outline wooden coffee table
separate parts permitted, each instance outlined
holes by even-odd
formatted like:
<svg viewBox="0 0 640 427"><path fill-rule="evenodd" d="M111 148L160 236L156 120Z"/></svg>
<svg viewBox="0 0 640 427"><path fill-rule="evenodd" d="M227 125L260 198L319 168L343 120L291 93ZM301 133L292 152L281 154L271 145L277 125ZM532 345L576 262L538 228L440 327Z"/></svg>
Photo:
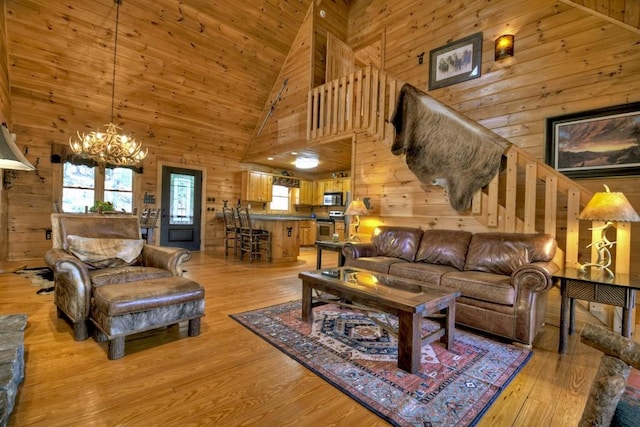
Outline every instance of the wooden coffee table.
<svg viewBox="0 0 640 427"><path fill-rule="evenodd" d="M312 296L312 289L340 297L342 305L365 311L380 311L398 316L398 324L396 333L398 341L398 367L410 373L416 373L421 365L421 347L438 339L450 349L454 341L455 323L455 300L461 294L457 291L442 290L435 288L430 288L419 282L370 271L349 267L330 269L298 273L302 283L302 320L308 323L313 323L313 301L326 301L322 298ZM422 337L421 319L428 316L440 323L441 328ZM390 325L380 325L389 331Z"/></svg>

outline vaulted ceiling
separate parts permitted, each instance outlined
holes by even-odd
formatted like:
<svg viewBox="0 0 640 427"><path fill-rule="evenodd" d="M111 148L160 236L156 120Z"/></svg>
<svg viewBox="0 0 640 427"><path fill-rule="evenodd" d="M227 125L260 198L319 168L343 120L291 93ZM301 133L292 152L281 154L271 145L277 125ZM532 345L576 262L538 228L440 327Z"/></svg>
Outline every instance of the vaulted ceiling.
<svg viewBox="0 0 640 427"><path fill-rule="evenodd" d="M117 6L113 0L5 0L8 38L9 72L14 125L56 129L61 136L53 141L63 143L77 130L89 131L111 120L112 92L114 88L116 122L152 147L176 143L183 151L197 151L240 161L257 126L281 67L313 0L221 0L215 1L123 0L119 10L119 25L117 37L117 65L114 72L114 44ZM115 73L115 89L111 82Z"/></svg>

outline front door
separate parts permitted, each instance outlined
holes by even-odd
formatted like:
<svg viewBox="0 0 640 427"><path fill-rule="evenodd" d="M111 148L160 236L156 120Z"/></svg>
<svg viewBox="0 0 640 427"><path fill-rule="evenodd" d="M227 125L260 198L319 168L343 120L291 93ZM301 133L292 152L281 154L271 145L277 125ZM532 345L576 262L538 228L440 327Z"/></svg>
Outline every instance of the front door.
<svg viewBox="0 0 640 427"><path fill-rule="evenodd" d="M195 251L200 250L202 178L202 171L163 166L162 171L162 193L160 246L166 246L179 247Z"/></svg>

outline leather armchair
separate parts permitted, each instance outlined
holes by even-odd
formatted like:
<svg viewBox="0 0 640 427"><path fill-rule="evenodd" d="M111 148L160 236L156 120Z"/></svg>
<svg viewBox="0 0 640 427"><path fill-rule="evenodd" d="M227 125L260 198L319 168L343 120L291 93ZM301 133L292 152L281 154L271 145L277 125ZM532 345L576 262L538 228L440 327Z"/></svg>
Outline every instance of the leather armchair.
<svg viewBox="0 0 640 427"><path fill-rule="evenodd" d="M138 217L130 215L89 215L55 213L51 215L53 247L45 254L45 261L54 273L54 300L59 317L65 316L73 323L74 337L77 341L88 339L90 305L93 289L99 286L172 276L183 276L182 265L192 257L187 249L155 246L145 244L141 237ZM123 260L115 258L100 261L81 259L75 242L90 243L104 248L106 241L110 244L131 245L142 249L133 260Z"/></svg>

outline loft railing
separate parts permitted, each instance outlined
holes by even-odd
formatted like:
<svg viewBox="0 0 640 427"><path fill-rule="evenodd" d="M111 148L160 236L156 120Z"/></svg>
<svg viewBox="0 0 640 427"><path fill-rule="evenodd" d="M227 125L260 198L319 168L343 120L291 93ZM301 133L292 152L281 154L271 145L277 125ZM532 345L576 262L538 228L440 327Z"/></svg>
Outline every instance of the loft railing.
<svg viewBox="0 0 640 427"><path fill-rule="evenodd" d="M398 80L389 78L387 73L371 66L360 69L338 79L328 82L309 91L307 118L307 141L315 141L338 138L356 132L364 131L381 140L394 134L389 121L393 111L395 98L398 87Z"/></svg>
<svg viewBox="0 0 640 427"><path fill-rule="evenodd" d="M580 235L579 212L588 202L592 195L590 191L529 154L515 145L511 145L505 152L506 166L486 188L476 194L472 204L472 212L479 221L489 228L503 231L524 233L543 232L553 235L559 243L566 265L576 265L578 261ZM341 138L353 133L364 132L380 140L393 138L394 132L390 119L394 109L396 96L403 83L371 65L311 90L308 97L307 138L310 142ZM622 255L616 257L616 272L629 272L630 242L628 224L619 223L617 227L617 253ZM591 236L583 236L583 241L591 241Z"/></svg>

